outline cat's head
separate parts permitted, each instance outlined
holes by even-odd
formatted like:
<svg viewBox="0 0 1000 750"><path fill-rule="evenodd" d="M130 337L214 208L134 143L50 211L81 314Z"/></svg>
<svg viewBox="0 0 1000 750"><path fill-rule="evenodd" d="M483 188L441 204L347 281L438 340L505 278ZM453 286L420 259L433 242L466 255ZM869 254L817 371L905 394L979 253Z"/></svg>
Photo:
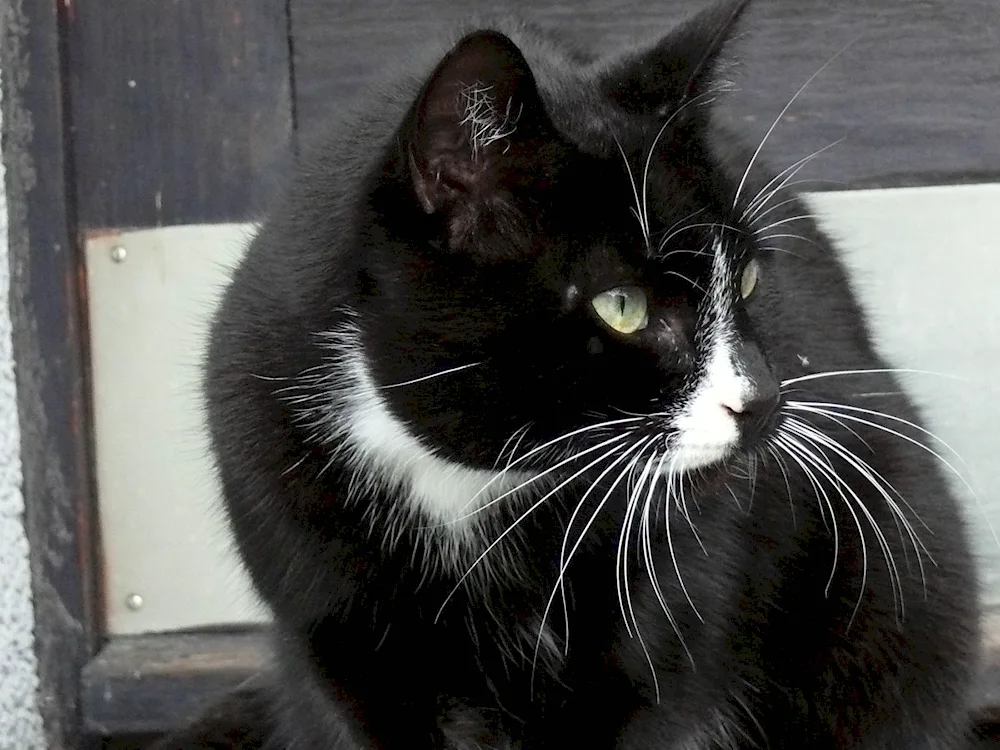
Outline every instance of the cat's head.
<svg viewBox="0 0 1000 750"><path fill-rule="evenodd" d="M373 182L363 223L366 258L356 284L366 372L393 424L442 459L481 471L512 459L533 470L592 447L593 451L565 467L568 472L625 455L655 456L659 466L681 472L702 469L760 448L778 418L779 388L764 335L777 293L769 277L774 254L756 238L752 217L761 210L760 179L752 186L743 182L745 163L725 164L709 145L710 109L720 86L717 58L745 2L707 10L651 47L608 62L553 57L548 42L487 29L468 35L453 48L425 81ZM392 445L387 421L368 435L373 444Z"/></svg>

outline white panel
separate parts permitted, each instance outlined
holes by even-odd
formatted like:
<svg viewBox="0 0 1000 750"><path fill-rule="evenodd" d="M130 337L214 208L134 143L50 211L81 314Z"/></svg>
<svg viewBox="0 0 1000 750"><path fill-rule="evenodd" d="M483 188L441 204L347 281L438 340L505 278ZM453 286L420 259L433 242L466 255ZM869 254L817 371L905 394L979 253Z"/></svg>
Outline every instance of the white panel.
<svg viewBox="0 0 1000 750"><path fill-rule="evenodd" d="M967 513L984 573L984 594L993 608L1000 604L1000 546L992 530L1000 528L1000 401L1000 239L995 226L1000 213L1000 184L841 192L812 195L811 202L823 217L822 224L846 252L855 286L868 309L877 342L896 367L925 370L949 376L905 375L902 380L924 411L931 429L961 456L968 468L951 459L976 491L974 497L954 475L949 475L954 490L967 502Z"/></svg>
<svg viewBox="0 0 1000 750"><path fill-rule="evenodd" d="M131 633L192 627L210 623L248 622L263 616L229 547L201 420L198 385L207 321L230 269L240 256L251 227L238 225L165 228L100 237L87 242L87 254L100 515L105 558L108 629L113 633Z"/></svg>
<svg viewBox="0 0 1000 750"><path fill-rule="evenodd" d="M91 240L87 248L90 294L102 531L106 548L109 626L112 632L125 633L252 621L264 617L227 546L198 413L197 371L207 318L251 227L232 225L154 229ZM980 505L954 479L953 484L969 504L969 516L987 575L987 597L1000 604L1000 548L988 527L1000 527L1000 463L992 458L1000 449L1000 337L1000 252L994 218L1000 215L1000 185L972 186L826 193L809 197L824 226L845 250L857 289L869 310L878 345L896 366L941 372L961 379L914 374L903 379L927 414L931 428L958 451L968 463L968 480L979 489ZM134 610L127 606L131 594L142 596L142 606ZM113 260L113 247L125 248L123 263Z"/></svg>

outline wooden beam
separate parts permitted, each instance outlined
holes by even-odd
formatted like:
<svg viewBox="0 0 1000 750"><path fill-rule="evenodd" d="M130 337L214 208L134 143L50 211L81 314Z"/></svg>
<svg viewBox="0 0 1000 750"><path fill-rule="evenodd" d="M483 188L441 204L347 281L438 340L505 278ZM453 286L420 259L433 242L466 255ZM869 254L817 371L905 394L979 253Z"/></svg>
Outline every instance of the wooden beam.
<svg viewBox="0 0 1000 750"><path fill-rule="evenodd" d="M109 641L83 672L83 701L86 732L102 737L170 731L179 729L222 700L227 693L258 677L266 666L268 652L264 635L259 631L240 631L117 637Z"/></svg>
<svg viewBox="0 0 1000 750"><path fill-rule="evenodd" d="M223 701L228 693L237 688L262 684L261 677L268 663L270 653L263 630L238 631L118 637L110 641L83 672L83 701L86 730L96 736L105 737L160 733L177 730ZM972 721L978 724L983 734L1000 727L1000 714L996 709L1000 677L1000 654L990 653L971 710Z"/></svg>
<svg viewBox="0 0 1000 750"><path fill-rule="evenodd" d="M90 230L250 220L269 206L289 162L293 123L287 11L285 0L130 0L126 2L71 3L68 17L67 40L71 111L77 149L75 180L80 228Z"/></svg>
<svg viewBox="0 0 1000 750"><path fill-rule="evenodd" d="M839 139L846 139L810 164L796 177L824 180L807 185L809 190L942 184L1000 179L1000 25L997 0L963 0L959 2L915 2L911 0L873 0L869 2L803 2L799 0L754 0L741 26L741 35L731 49L739 64L726 70L725 78L737 87L718 98L719 111L755 144L803 83L828 63L797 99L768 140L762 157L780 169ZM462 3L451 0L372 0L362 3L336 3L325 0L292 0L298 121L302 132L318 131L354 98L369 95L385 64L401 65L428 40L438 40L454 25L474 15L517 14L595 50L619 51L636 40L654 40L680 19L710 4L709 0L642 2L635 0L471 0Z"/></svg>

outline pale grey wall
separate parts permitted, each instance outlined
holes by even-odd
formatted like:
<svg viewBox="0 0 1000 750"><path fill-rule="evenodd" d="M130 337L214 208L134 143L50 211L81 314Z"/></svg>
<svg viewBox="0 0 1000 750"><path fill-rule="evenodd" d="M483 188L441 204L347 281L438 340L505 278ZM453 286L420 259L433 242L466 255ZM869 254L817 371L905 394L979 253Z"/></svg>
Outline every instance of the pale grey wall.
<svg viewBox="0 0 1000 750"><path fill-rule="evenodd" d="M43 729L37 701L38 682L33 635L34 624L27 539L23 522L24 508L21 490L20 440L11 338L11 323L9 302L10 276L8 253L7 212L2 149L0 152L0 750L41 750L44 746Z"/></svg>

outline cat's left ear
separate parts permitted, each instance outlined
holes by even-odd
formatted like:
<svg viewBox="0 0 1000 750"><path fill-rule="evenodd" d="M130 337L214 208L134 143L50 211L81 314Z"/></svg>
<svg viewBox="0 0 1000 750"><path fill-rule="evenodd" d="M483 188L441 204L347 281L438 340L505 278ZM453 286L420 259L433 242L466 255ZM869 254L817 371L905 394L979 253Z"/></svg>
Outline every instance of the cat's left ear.
<svg viewBox="0 0 1000 750"><path fill-rule="evenodd" d="M603 87L607 94L630 114L663 116L693 98L710 94L717 84L716 77L720 53L735 33L737 23L752 0L724 0L690 18L649 48L617 62L604 76Z"/></svg>
<svg viewBox="0 0 1000 750"><path fill-rule="evenodd" d="M531 161L531 153L549 133L548 120L527 62L518 48L507 36L495 31L486 30L472 33L459 42L437 67L428 80L414 110L409 137L409 160L414 189L421 204L428 213L456 209L462 204L485 203L518 179L518 170Z"/></svg>

